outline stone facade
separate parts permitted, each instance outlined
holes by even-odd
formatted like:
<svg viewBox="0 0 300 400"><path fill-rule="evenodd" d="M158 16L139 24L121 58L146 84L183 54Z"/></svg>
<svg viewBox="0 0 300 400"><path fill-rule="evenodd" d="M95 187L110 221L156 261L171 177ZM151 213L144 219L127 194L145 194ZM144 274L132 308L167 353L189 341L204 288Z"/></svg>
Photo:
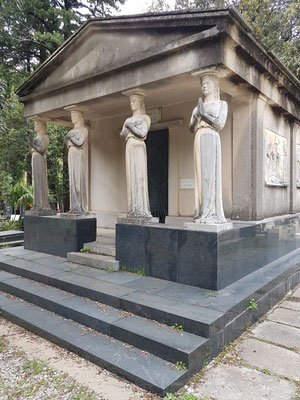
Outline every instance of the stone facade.
<svg viewBox="0 0 300 400"><path fill-rule="evenodd" d="M203 69L217 68L220 78L220 99L228 103L228 115L226 124L220 135L222 154L222 193L225 218L237 220L256 220L300 211L300 176L299 103L300 99L299 82L271 53L255 40L248 26L233 8L225 10L196 11L191 13L168 13L160 15L124 16L89 21L44 64L18 91L20 101L24 103L26 117L37 115L51 122L71 126L70 115L66 108L75 102L84 113L85 121L89 125L88 152L88 209L97 213L101 225L113 226L118 216L124 216L128 209L126 192L125 143L119 136L124 122L130 115L128 99L121 93L138 87L150 91L146 106L154 112L158 107L161 111L161 121L151 124L150 131L158 134L163 129L168 129L168 215L174 217L192 217L194 213L194 187L193 137L189 132L189 120L194 107L201 94L199 82L191 73Z"/></svg>

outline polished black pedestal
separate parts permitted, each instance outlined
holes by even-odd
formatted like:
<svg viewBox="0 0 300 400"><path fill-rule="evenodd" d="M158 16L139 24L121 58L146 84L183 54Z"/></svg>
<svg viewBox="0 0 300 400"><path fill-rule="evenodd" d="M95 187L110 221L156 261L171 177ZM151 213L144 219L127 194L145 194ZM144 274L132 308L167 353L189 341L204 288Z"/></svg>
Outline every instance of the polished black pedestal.
<svg viewBox="0 0 300 400"><path fill-rule="evenodd" d="M32 250L63 257L66 257L68 252L75 252L84 247L84 243L91 242L96 240L96 218L87 216L86 218L74 219L65 219L58 216L25 216L24 225L24 248L28 250Z"/></svg>
<svg viewBox="0 0 300 400"><path fill-rule="evenodd" d="M129 270L143 270L146 275L189 285L215 290L219 290L225 287L300 247L299 227L299 216L289 216L287 217L276 217L260 223L234 223L233 229L219 233L209 232L197 232L175 228L162 224L150 226L138 226L122 224L116 224L116 259L120 262L120 266L124 266Z"/></svg>

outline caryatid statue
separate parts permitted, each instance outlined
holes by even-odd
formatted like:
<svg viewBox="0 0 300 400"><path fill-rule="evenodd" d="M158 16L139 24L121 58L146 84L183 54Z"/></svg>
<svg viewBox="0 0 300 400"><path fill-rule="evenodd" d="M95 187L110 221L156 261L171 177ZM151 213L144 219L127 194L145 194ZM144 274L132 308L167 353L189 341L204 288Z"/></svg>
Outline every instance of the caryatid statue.
<svg viewBox="0 0 300 400"><path fill-rule="evenodd" d="M224 128L226 122L228 111L228 107L225 101L220 100L219 82L217 72L213 70L211 71L204 71L196 75L200 77L200 82L202 87L203 99L200 97L197 105L194 109L191 117L190 126L191 133L195 133L194 148L195 191L195 210L194 223L201 224L219 224L226 223L223 209L222 194L222 182L221 145L219 132Z"/></svg>
<svg viewBox="0 0 300 400"><path fill-rule="evenodd" d="M137 89L122 93L130 97L130 105L133 115L125 121L120 136L126 138L126 178L127 182L128 218L141 218L152 219L149 203L147 167L147 154L145 142L152 121L145 111L144 97L147 92Z"/></svg>
<svg viewBox="0 0 300 400"><path fill-rule="evenodd" d="M88 208L87 199L87 159L88 129L85 125L83 112L79 110L71 110L71 120L74 125L74 129L71 129L66 136L65 140L68 150L69 185L70 191L70 209L69 213L74 214L82 214L87 213Z"/></svg>
<svg viewBox="0 0 300 400"><path fill-rule="evenodd" d="M46 131L46 123L43 119L34 118L34 128L37 135L30 144L31 151L32 157L32 172L34 191L33 207L32 207L31 211L39 211L43 212L50 211L48 196L48 185L47 168L46 153L48 148L49 142L49 138Z"/></svg>

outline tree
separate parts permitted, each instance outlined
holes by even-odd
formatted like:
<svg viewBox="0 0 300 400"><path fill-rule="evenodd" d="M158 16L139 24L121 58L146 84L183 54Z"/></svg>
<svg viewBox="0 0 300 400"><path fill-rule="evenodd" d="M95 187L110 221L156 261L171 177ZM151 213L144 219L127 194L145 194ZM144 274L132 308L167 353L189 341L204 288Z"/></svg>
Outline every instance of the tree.
<svg viewBox="0 0 300 400"><path fill-rule="evenodd" d="M300 4L299 0L238 0L236 5L246 20L249 22L253 29L255 37L259 39L280 58L285 65L300 79Z"/></svg>
<svg viewBox="0 0 300 400"><path fill-rule="evenodd" d="M109 15L113 9L118 9L118 4L123 4L126 0L12 0L0 0L0 62L2 62L10 68L16 69L20 72L32 72L33 69L45 61L48 56L55 50L85 21L90 17L101 17Z"/></svg>
<svg viewBox="0 0 300 400"><path fill-rule="evenodd" d="M23 105L19 103L15 91L31 73L38 66L70 36L89 17L107 16L113 9L117 9L119 4L123 4L126 0L0 0L0 192L8 193L13 185L24 180L25 174L29 183L31 183L31 159L28 142L29 136L35 135L32 123L23 118ZM49 124L48 129L50 140L48 159L49 171L49 184L50 192L63 209L63 200L68 189L68 178L64 153L63 139L67 129Z"/></svg>

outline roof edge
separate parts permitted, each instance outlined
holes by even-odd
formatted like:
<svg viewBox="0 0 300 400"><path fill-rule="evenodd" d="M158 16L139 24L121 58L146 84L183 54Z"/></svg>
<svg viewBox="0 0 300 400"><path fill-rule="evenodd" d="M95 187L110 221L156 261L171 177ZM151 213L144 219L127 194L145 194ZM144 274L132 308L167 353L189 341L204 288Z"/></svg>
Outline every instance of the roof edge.
<svg viewBox="0 0 300 400"><path fill-rule="evenodd" d="M246 33L254 43L287 78L290 81L300 90L300 81L282 62L275 53L270 50L259 40L254 35L250 25L243 17L236 7L232 6L224 8L217 8L202 10L196 9L190 10L163 12L147 13L128 15L111 16L102 18L90 18L75 32L54 52L42 63L20 87L16 90L16 94L21 98L25 95L24 91L30 88L31 84L33 84L35 80L42 72L49 65L56 59L58 55L71 45L71 44L90 24L97 22L102 22L103 25L130 21L134 20L139 21L147 19L156 19L160 17L165 17L169 16L180 17L191 15L209 14L217 17L221 13L224 17L231 16Z"/></svg>

